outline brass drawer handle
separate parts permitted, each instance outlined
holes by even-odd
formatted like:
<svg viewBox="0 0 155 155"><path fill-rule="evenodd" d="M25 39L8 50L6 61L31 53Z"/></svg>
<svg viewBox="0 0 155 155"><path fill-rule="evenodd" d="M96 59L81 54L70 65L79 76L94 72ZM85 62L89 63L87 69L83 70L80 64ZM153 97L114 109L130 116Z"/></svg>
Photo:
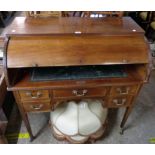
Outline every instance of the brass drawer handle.
<svg viewBox="0 0 155 155"><path fill-rule="evenodd" d="M128 87L124 87L120 88L117 88L116 91L121 95L127 95L129 92L130 88Z"/></svg>
<svg viewBox="0 0 155 155"><path fill-rule="evenodd" d="M125 104L127 100L124 98L122 99L113 99L113 103L118 106L124 105Z"/></svg>
<svg viewBox="0 0 155 155"><path fill-rule="evenodd" d="M35 110L40 110L43 106L43 104L38 104L40 105L31 105L31 108Z"/></svg>
<svg viewBox="0 0 155 155"><path fill-rule="evenodd" d="M37 99L42 96L42 94L39 90L36 94L36 96L31 92L26 92L26 95L32 98L33 99Z"/></svg>
<svg viewBox="0 0 155 155"><path fill-rule="evenodd" d="M81 94L78 90L73 90L72 93L77 96L80 97L81 96L85 96L86 95L88 91L86 89L82 90Z"/></svg>

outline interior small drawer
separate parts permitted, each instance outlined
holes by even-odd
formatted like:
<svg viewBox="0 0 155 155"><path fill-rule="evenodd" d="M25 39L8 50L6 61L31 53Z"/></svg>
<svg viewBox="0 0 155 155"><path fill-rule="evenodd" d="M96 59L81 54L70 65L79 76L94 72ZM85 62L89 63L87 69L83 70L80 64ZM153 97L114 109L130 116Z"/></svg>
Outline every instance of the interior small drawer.
<svg viewBox="0 0 155 155"><path fill-rule="evenodd" d="M117 97L112 97L107 100L106 103L107 107L112 108L125 107L130 105L132 100L133 96L115 96Z"/></svg>
<svg viewBox="0 0 155 155"><path fill-rule="evenodd" d="M19 91L19 93L22 101L23 100L27 100L31 101L43 99L49 99L50 98L49 95L49 91L47 90L25 90L23 91Z"/></svg>
<svg viewBox="0 0 155 155"><path fill-rule="evenodd" d="M126 95L135 94L137 92L138 86L139 85L127 85L125 86L113 86L110 91L110 95L112 96L121 95Z"/></svg>
<svg viewBox="0 0 155 155"><path fill-rule="evenodd" d="M106 95L106 88L102 87L104 88L85 88L75 89L77 88L73 89L67 89L53 90L53 97L56 98L73 98L77 97L75 98L80 97L78 98L83 97L101 97Z"/></svg>
<svg viewBox="0 0 155 155"><path fill-rule="evenodd" d="M37 102L23 102L23 106L25 111L28 112L35 112L40 111L38 112L43 111L50 111L51 110L51 106L50 101L39 101Z"/></svg>

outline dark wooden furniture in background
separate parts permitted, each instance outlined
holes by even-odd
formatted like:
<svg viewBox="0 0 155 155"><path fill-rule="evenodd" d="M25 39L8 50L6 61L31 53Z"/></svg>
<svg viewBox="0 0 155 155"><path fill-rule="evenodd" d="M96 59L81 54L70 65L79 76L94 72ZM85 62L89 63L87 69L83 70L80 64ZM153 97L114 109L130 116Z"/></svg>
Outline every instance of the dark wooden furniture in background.
<svg viewBox="0 0 155 155"><path fill-rule="evenodd" d="M43 18L44 17L91 17L91 15L98 15L98 18L100 14L101 15L104 17L106 16L107 17L122 17L124 12L120 11L29 11L25 12L27 17Z"/></svg>
<svg viewBox="0 0 155 155"><path fill-rule="evenodd" d="M152 11L151 14L150 21L148 25L147 32L146 30L146 35L150 42L154 43L155 39L155 11Z"/></svg>
<svg viewBox="0 0 155 155"><path fill-rule="evenodd" d="M14 11L0 11L0 27L5 27L14 14L16 12Z"/></svg>
<svg viewBox="0 0 155 155"><path fill-rule="evenodd" d="M149 26L152 20L153 11L137 11L137 19L136 20L139 25L147 32Z"/></svg>
<svg viewBox="0 0 155 155"><path fill-rule="evenodd" d="M79 100L85 98L93 98L102 99L105 101L103 106L110 108L126 108L120 127L122 132L125 123L134 105L134 102L143 84L148 81L149 73L149 46L144 36L144 32L130 17L116 18L108 17L104 19L84 18L73 18L69 17L61 18L31 18L19 17L15 19L6 35L4 62L5 77L8 88L8 90L13 91L17 103L24 122L31 137L31 141L34 138L27 115L28 112L49 112L55 109L55 107L63 101L70 100ZM66 66L87 66L89 65L112 66L122 66L128 77L86 79L68 80L57 80L51 81L31 82L31 69L36 68L40 68Z"/></svg>
<svg viewBox="0 0 155 155"><path fill-rule="evenodd" d="M145 31L145 34L146 36L149 40L150 41L152 40L153 41L155 37L155 32L154 34L155 30L155 25L154 27L155 23L154 25L155 19L155 11L136 11L134 12L128 12L128 15L132 17Z"/></svg>

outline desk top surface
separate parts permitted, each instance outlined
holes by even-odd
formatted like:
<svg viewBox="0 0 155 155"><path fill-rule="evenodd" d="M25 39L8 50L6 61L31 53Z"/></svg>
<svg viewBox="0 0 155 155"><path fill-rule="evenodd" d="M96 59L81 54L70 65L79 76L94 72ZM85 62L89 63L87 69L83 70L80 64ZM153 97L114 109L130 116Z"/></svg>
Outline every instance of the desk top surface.
<svg viewBox="0 0 155 155"><path fill-rule="evenodd" d="M118 18L118 17L95 18L90 18L70 17L65 17L55 18L57 17L51 18L36 18L28 17L30 18L22 17L16 17L8 30L6 34L9 35L47 35L66 34L92 34L113 35L132 35L141 33L143 34L144 33L143 29L139 26L129 17Z"/></svg>

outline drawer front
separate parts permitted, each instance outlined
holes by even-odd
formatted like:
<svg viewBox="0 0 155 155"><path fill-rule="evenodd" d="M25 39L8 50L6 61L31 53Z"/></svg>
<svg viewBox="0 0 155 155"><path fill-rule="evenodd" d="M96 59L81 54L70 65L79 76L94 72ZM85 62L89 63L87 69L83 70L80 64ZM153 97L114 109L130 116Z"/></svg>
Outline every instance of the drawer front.
<svg viewBox="0 0 155 155"><path fill-rule="evenodd" d="M110 108L112 108L125 107L130 105L132 100L133 96L116 96L118 97L113 97L109 98L106 102L106 106Z"/></svg>
<svg viewBox="0 0 155 155"><path fill-rule="evenodd" d="M56 98L74 98L89 97L102 97L106 95L106 88L84 88L82 89L65 89L57 90L53 90L53 97Z"/></svg>
<svg viewBox="0 0 155 155"><path fill-rule="evenodd" d="M51 106L50 101L41 101L37 102L23 102L23 106L26 112L37 112L46 111L50 111L51 110Z"/></svg>
<svg viewBox="0 0 155 155"><path fill-rule="evenodd" d="M29 101L33 101L43 99L49 99L50 98L49 95L49 91L47 90L25 90L23 91L19 91L19 93L22 101L23 100L24 101L25 100Z"/></svg>
<svg viewBox="0 0 155 155"><path fill-rule="evenodd" d="M125 86L115 86L111 88L110 94L111 96L122 95L128 95L133 94L133 95L137 92L138 86L139 85L129 85Z"/></svg>

